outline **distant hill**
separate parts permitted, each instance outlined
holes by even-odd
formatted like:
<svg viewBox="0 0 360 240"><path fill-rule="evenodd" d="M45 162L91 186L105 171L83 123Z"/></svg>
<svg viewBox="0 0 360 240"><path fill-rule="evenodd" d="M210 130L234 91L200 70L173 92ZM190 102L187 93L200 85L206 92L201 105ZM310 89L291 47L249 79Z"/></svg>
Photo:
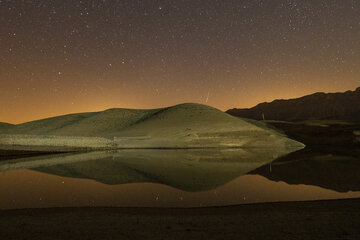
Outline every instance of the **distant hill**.
<svg viewBox="0 0 360 240"><path fill-rule="evenodd" d="M5 130L11 128L13 125L14 127L14 125L7 123L0 122L0 131L3 130Z"/></svg>
<svg viewBox="0 0 360 240"><path fill-rule="evenodd" d="M262 103L250 109L231 109L226 112L234 116L260 120L264 119L269 120L296 121L320 119L360 120L360 87L353 91L349 91L342 93L317 93L299 98L286 100L276 100L270 103Z"/></svg>
<svg viewBox="0 0 360 240"><path fill-rule="evenodd" d="M5 130L0 133L0 146L20 147L21 150L41 150L35 147L46 149L59 148L92 148L108 149L125 148L187 148L210 147L275 147L283 150L289 147L302 148L303 145L288 138L284 135L267 127L263 124L233 117L217 109L204 105L188 103L165 108L148 110L112 109L100 112L73 114L40 120L17 125Z"/></svg>

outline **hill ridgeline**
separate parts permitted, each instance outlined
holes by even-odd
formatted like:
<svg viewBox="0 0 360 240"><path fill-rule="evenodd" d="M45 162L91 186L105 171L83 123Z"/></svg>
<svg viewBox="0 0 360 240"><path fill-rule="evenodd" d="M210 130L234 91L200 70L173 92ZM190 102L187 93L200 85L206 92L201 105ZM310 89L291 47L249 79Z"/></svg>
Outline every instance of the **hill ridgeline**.
<svg viewBox="0 0 360 240"><path fill-rule="evenodd" d="M262 103L252 108L246 109L231 109L226 112L234 116L259 120L272 120L291 121L314 120L332 119L337 120L360 120L360 87L353 91L349 91L342 93L317 93L299 98L286 100L276 100L270 103Z"/></svg>
<svg viewBox="0 0 360 240"><path fill-rule="evenodd" d="M73 114L45 119L16 125L11 125L0 128L0 149L23 150L62 151L85 149L110 149L133 148L219 148L223 147L262 148L270 147L289 152L285 149L302 149L302 144L288 138L284 135L273 130L260 123L248 121L231 116L217 109L204 105L188 103L165 108L148 110L114 109L98 112Z"/></svg>

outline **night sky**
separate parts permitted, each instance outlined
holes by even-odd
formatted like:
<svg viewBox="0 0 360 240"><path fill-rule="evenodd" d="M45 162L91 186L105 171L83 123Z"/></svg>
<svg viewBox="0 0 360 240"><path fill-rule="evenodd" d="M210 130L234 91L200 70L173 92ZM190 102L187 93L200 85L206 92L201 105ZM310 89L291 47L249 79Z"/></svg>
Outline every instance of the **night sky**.
<svg viewBox="0 0 360 240"><path fill-rule="evenodd" d="M194 102L207 104L224 110L235 107L250 107L260 102L283 98L297 97L319 91L332 92L353 89L360 86L360 0L354 0L145 0L0 0L0 122L18 123L41 118L69 113L102 110L115 107L132 108L157 108L185 102Z"/></svg>

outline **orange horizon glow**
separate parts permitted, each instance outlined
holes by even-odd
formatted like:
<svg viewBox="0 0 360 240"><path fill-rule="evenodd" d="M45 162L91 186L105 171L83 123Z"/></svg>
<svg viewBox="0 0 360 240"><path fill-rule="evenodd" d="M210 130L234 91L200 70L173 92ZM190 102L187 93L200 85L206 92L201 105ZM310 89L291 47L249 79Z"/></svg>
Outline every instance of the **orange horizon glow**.
<svg viewBox="0 0 360 240"><path fill-rule="evenodd" d="M50 99L43 104L39 104L39 98L37 105L30 99L26 99L15 108L0 108L0 122L16 124L63 115L87 112L94 112L103 111L112 108L141 109L152 109L166 107L190 102L208 105L219 109L223 111L233 108L250 108L262 102L270 102L277 99L290 99L300 97L318 92L324 92L328 93L337 92L343 92L349 90L353 90L358 87L355 82L352 87L324 88L317 87L318 91L314 91L310 89L298 89L278 90L266 92L259 94L253 94L249 93L245 96L234 94L228 94L228 98L222 99L218 96L210 96L207 103L206 100L207 95L200 96L171 98L163 97L153 98L154 103L150 103L146 101L137 101L129 102L123 101L118 104L116 98L110 95L105 100L101 100L101 96L90 96L86 98L79 99L78 102L72 102L64 104L56 102L56 99Z"/></svg>

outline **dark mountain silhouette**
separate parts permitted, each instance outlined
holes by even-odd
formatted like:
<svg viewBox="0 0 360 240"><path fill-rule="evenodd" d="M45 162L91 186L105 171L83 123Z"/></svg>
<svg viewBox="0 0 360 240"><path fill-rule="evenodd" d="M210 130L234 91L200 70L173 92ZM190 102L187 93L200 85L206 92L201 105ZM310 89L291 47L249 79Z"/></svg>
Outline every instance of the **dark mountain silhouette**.
<svg viewBox="0 0 360 240"><path fill-rule="evenodd" d="M234 116L260 120L264 119L269 120L276 120L291 121L331 119L354 120L360 120L360 87L353 91L349 91L342 93L317 93L299 98L286 100L276 100L270 103L261 103L254 107L249 109L231 109L226 112Z"/></svg>

